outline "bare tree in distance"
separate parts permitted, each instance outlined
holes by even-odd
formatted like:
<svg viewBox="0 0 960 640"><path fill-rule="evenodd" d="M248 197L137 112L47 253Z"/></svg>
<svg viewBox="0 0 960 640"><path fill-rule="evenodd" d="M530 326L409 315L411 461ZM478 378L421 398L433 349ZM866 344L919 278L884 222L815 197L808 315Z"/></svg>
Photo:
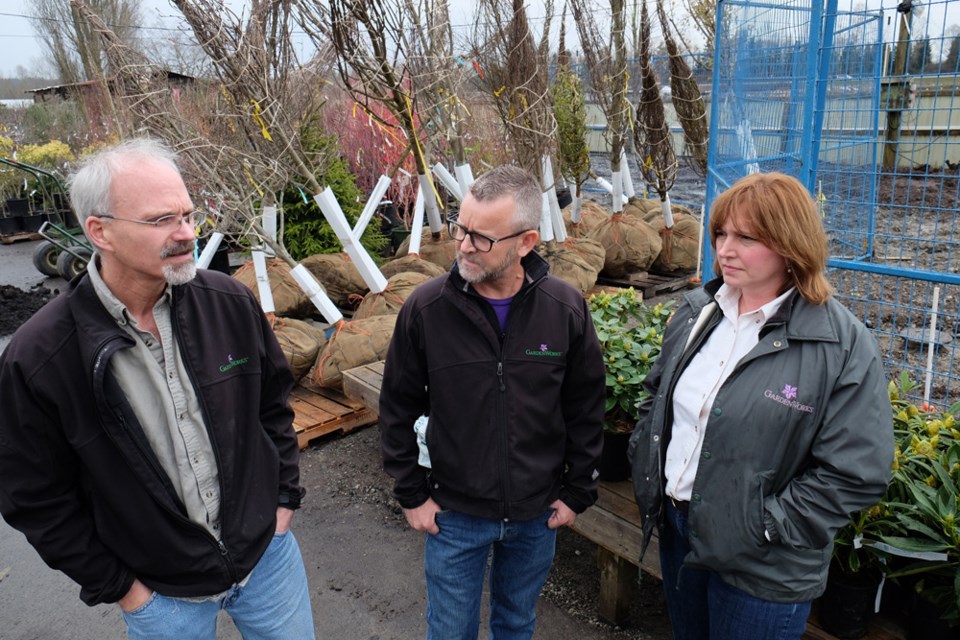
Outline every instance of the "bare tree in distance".
<svg viewBox="0 0 960 640"><path fill-rule="evenodd" d="M552 4L548 3L546 10L547 19L539 42L534 41L523 0L482 0L477 17L477 27L471 44L472 54L479 64L481 73L479 82L496 107L515 157L519 165L542 179L544 174L542 160L545 155L552 156L556 145L556 123L551 105L547 61L547 41Z"/></svg>
<svg viewBox="0 0 960 640"><path fill-rule="evenodd" d="M96 32L75 6L62 0L31 0L30 11L36 19L33 23L38 36L46 49L49 61L63 85L87 81L97 81L109 75L108 63L104 48ZM142 24L141 0L87 0L87 4L111 29L121 41L133 45L137 40L137 31Z"/></svg>
<svg viewBox="0 0 960 640"><path fill-rule="evenodd" d="M586 0L571 0L570 4L576 23L585 61L590 75L591 94L604 115L607 125L604 133L609 149L613 188L613 212L623 211L623 180L621 170L621 159L630 124L631 106L628 99L628 78L625 35L626 25L624 0L610 0L612 16L610 38L601 35L598 23Z"/></svg>

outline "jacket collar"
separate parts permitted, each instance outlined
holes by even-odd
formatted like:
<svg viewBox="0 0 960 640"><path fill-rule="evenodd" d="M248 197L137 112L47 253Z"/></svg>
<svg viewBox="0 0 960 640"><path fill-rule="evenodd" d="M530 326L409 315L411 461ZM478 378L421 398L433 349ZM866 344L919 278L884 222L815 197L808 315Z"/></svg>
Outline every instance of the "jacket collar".
<svg viewBox="0 0 960 640"><path fill-rule="evenodd" d="M525 272L524 282L520 291L515 295L521 295L525 290L538 283L548 275L549 267L548 263L538 254L533 250L521 259L521 265ZM476 293L469 283L464 280L460 274L458 265L455 260L450 272L449 281L457 290L467 293Z"/></svg>
<svg viewBox="0 0 960 640"><path fill-rule="evenodd" d="M827 307L834 302L829 301L821 305L812 304L800 295L795 289L766 324L765 328L783 327L784 335L787 339L812 340L835 342L839 340L832 316ZM695 314L699 313L703 307L714 300L714 296L723 283L722 278L716 278L702 287L685 295L685 299L691 306Z"/></svg>

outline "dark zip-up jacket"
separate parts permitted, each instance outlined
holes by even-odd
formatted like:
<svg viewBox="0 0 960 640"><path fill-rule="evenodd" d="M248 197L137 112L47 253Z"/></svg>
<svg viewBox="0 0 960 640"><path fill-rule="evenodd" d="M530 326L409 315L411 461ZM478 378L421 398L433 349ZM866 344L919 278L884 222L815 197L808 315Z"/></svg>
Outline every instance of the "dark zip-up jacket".
<svg viewBox="0 0 960 640"><path fill-rule="evenodd" d="M116 601L125 595L135 578L163 595L185 597L209 595L224 591L250 573L273 537L278 504L296 508L304 491L299 486L298 449L288 397L293 381L282 352L254 297L243 285L223 274L200 270L193 282L173 287L171 318L185 365L197 392L219 471L221 498L221 542L187 518L186 511L148 443L141 426L108 366L113 354L134 344L101 304L87 275L72 281L70 290L52 301L20 328L0 358L0 512L10 525L23 532L50 567L65 573L82 586L80 596L88 605Z"/></svg>
<svg viewBox="0 0 960 640"><path fill-rule="evenodd" d="M779 602L805 602L823 594L835 535L853 511L871 506L882 497L890 477L894 446L892 415L879 351L870 331L834 298L815 306L794 292L762 327L758 343L738 364L720 388L712 405L694 482L688 517L690 551L684 565L714 571L726 582L758 598ZM680 375L720 321L721 311L712 298L723 282L717 279L686 295L665 332L662 351L643 384L651 395L641 405L641 416L631 440L634 491L643 520L644 550L655 527L663 526L664 462L673 427L673 394Z"/></svg>
<svg viewBox="0 0 960 640"><path fill-rule="evenodd" d="M532 252L523 259L526 280L512 302L505 335L501 333L491 306L462 279L457 268L418 287L401 309L386 361L380 399L380 422L385 469L395 480L395 496L403 508L416 508L431 497L443 508L485 518L529 520L543 513L558 498L578 514L597 500L597 466L601 448L605 391L603 359L587 305L581 294L562 280L548 276L545 261ZM426 438L433 470L418 466L418 452L413 425L421 414L430 414Z"/></svg>

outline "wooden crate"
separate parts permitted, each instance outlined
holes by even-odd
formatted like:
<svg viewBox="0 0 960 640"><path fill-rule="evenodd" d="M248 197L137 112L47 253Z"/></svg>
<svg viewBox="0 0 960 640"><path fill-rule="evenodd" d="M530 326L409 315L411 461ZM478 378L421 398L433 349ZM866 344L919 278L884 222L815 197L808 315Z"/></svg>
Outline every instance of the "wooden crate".
<svg viewBox="0 0 960 640"><path fill-rule="evenodd" d="M377 412L383 376L384 360L374 363L360 366L343 372L343 388L346 395L353 400L359 402L372 411Z"/></svg>
<svg viewBox="0 0 960 640"><path fill-rule="evenodd" d="M294 425L300 448L305 448L312 439L334 432L347 433L357 428L375 423L378 418L377 414L358 402L349 398L341 392L334 389L320 387L307 378L296 386L291 394L291 405L295 412Z"/></svg>

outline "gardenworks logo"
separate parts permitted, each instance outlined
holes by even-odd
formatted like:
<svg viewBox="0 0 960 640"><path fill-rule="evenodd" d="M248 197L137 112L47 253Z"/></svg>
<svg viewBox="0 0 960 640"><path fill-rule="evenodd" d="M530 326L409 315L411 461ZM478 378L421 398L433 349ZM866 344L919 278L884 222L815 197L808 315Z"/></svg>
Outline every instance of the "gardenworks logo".
<svg viewBox="0 0 960 640"><path fill-rule="evenodd" d="M248 363L250 359L249 357L245 357L234 359L232 355L228 355L228 363L220 366L219 368L220 372L226 372L230 370L235 367L243 365Z"/></svg>
<svg viewBox="0 0 960 640"><path fill-rule="evenodd" d="M540 345L540 350L528 349L524 353L529 356L542 357L562 357L563 352L550 350L546 343Z"/></svg>

